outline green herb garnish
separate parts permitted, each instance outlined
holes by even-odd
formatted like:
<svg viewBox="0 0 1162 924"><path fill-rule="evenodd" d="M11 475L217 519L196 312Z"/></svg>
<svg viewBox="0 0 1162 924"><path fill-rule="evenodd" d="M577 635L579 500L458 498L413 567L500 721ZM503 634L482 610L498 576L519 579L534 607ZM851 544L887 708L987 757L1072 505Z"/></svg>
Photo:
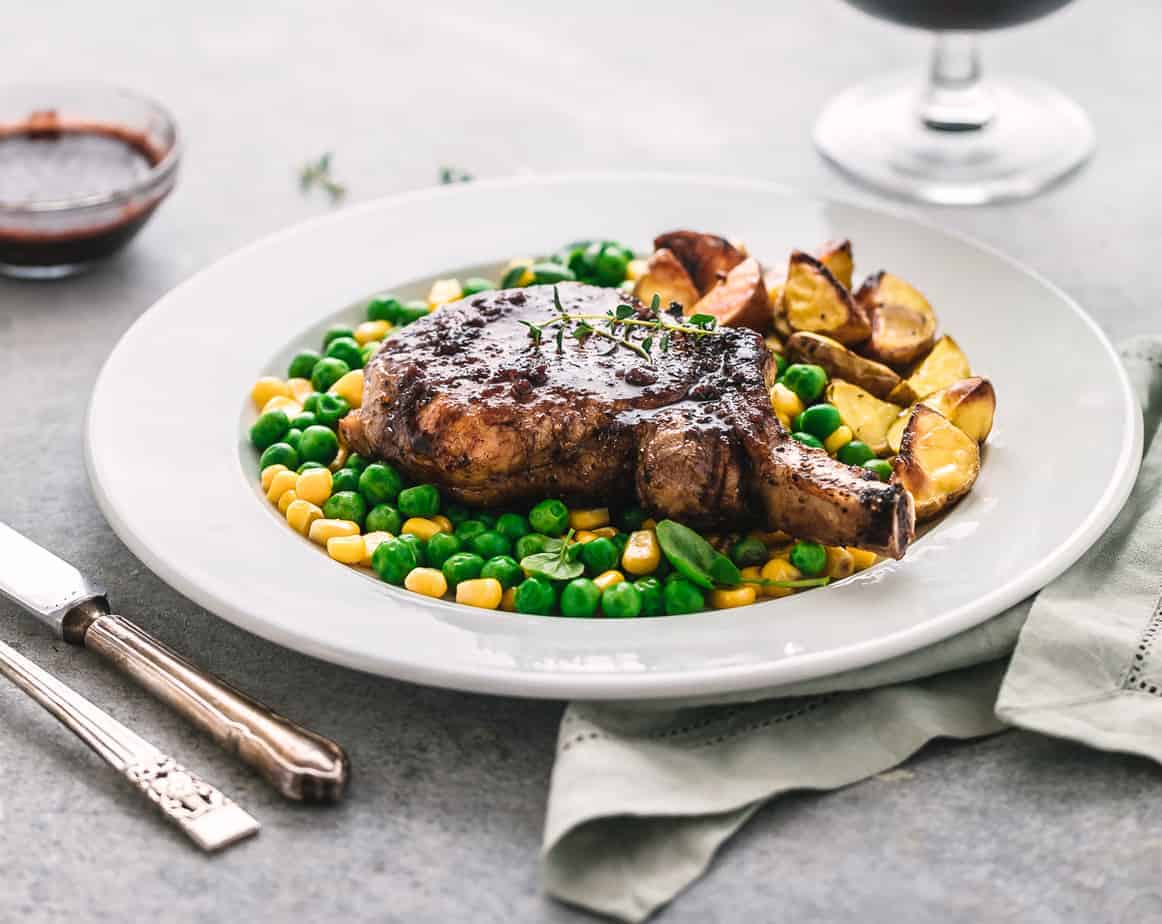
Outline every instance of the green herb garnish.
<svg viewBox="0 0 1162 924"><path fill-rule="evenodd" d="M346 187L334 178L331 171L332 165L332 152L326 152L316 160L308 163L300 169L300 188L304 193L317 186L325 191L333 202L339 202L346 194Z"/></svg>

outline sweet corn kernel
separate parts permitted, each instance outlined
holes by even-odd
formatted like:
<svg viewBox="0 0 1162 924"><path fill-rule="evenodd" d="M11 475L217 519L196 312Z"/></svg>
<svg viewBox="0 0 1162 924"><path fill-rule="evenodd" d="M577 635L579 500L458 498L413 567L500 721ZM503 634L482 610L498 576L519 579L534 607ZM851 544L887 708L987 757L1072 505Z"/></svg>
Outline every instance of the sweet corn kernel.
<svg viewBox="0 0 1162 924"><path fill-rule="evenodd" d="M439 569L424 567L412 569L406 576L404 583L405 588L415 593L434 598L442 598L447 592L448 588L446 579Z"/></svg>
<svg viewBox="0 0 1162 924"><path fill-rule="evenodd" d="M627 266L627 278L635 282L645 275L648 270L648 260L639 258L630 261Z"/></svg>
<svg viewBox="0 0 1162 924"><path fill-rule="evenodd" d="M291 392L291 397L301 405L314 391L313 386L309 379L301 378L292 378L287 380L287 384Z"/></svg>
<svg viewBox="0 0 1162 924"><path fill-rule="evenodd" d="M646 530L652 530L656 529L657 521L653 518L648 518L641 524L641 529Z"/></svg>
<svg viewBox="0 0 1162 924"><path fill-rule="evenodd" d="M781 302L786 280L784 275L776 274L765 276L765 283L769 303L773 309Z"/></svg>
<svg viewBox="0 0 1162 924"><path fill-rule="evenodd" d="M743 567L740 571L741 578L745 580L756 581L761 580L761 569L759 565Z"/></svg>
<svg viewBox="0 0 1162 924"><path fill-rule="evenodd" d="M292 489L283 492L278 500L277 505L280 512L285 515L289 507L297 498L296 492Z"/></svg>
<svg viewBox="0 0 1162 924"><path fill-rule="evenodd" d="M357 534L344 536L333 536L326 541L327 552L331 558L344 564L353 565L361 563L365 554L365 545L363 536Z"/></svg>
<svg viewBox="0 0 1162 924"><path fill-rule="evenodd" d="M357 523L347 520L321 518L313 521L309 527L308 535L311 540L321 545L325 545L330 538L341 536L353 536L359 534L359 527Z"/></svg>
<svg viewBox="0 0 1162 924"><path fill-rule="evenodd" d="M496 578L477 578L460 582L456 588L456 602L471 606L488 609L495 609L500 605L503 595L503 589L501 583Z"/></svg>
<svg viewBox="0 0 1162 924"><path fill-rule="evenodd" d="M349 451L347 447L341 443L339 450L334 460L328 467L332 472L336 472L342 468L345 464L349 455Z"/></svg>
<svg viewBox="0 0 1162 924"><path fill-rule="evenodd" d="M526 286L532 283L534 279L534 275L530 269L534 262L531 258L515 258L508 263L500 275L502 279L511 270L519 266L525 268L525 270L514 285L521 286Z"/></svg>
<svg viewBox="0 0 1162 924"><path fill-rule="evenodd" d="M803 411L803 403L796 393L781 383L775 383L770 392L770 397L772 408L785 428L789 428L793 418Z"/></svg>
<svg viewBox="0 0 1162 924"><path fill-rule="evenodd" d="M444 515L436 515L428 518L438 526L440 532L450 533L454 533L454 526L450 520Z"/></svg>
<svg viewBox="0 0 1162 924"><path fill-rule="evenodd" d="M610 516L608 508L601 508L580 509L569 511L569 526L576 530L592 530L609 524Z"/></svg>
<svg viewBox="0 0 1162 924"><path fill-rule="evenodd" d="M293 394L287 383L275 377L266 376L257 380L252 389L252 398L257 408L263 408L274 397L289 397Z"/></svg>
<svg viewBox="0 0 1162 924"><path fill-rule="evenodd" d="M609 538L611 539L618 534L618 529L610 525L592 530L593 535L599 538Z"/></svg>
<svg viewBox="0 0 1162 924"><path fill-rule="evenodd" d="M313 504L321 505L331 496L333 479L332 473L327 468L318 468L316 469L309 469L298 475L295 490L299 497Z"/></svg>
<svg viewBox="0 0 1162 924"><path fill-rule="evenodd" d="M507 612L516 612L516 587L510 587L504 591L501 601L500 609Z"/></svg>
<svg viewBox="0 0 1162 924"><path fill-rule="evenodd" d="M383 542L395 537L390 533L385 531L374 531L363 535L365 550L365 554L360 564L367 567L371 567L371 559L376 549Z"/></svg>
<svg viewBox="0 0 1162 924"><path fill-rule="evenodd" d="M623 573L617 570L608 570L594 578L594 582L601 591L607 590L607 588L624 581L625 577Z"/></svg>
<svg viewBox="0 0 1162 924"><path fill-rule="evenodd" d="M864 570L875 564L879 558L876 553L852 547L846 547L847 552L852 556L854 570L857 572Z"/></svg>
<svg viewBox="0 0 1162 924"><path fill-rule="evenodd" d="M290 504L286 510L285 515L288 523L295 531L304 536L308 534L311 524L323 516L322 511L318 506L300 497Z"/></svg>
<svg viewBox="0 0 1162 924"><path fill-rule="evenodd" d="M362 322L354 329L354 339L361 345L376 341L381 341L391 329L392 325L388 321L382 320Z"/></svg>
<svg viewBox="0 0 1162 924"><path fill-rule="evenodd" d="M826 554L825 575L833 579L838 580L848 577L854 572L854 558L844 547L825 547Z"/></svg>
<svg viewBox="0 0 1162 924"><path fill-rule="evenodd" d="M711 591L709 599L712 606L717 609L722 609L743 606L754 603L757 595L755 586L749 585L743 585L738 587L726 589L716 589Z"/></svg>
<svg viewBox="0 0 1162 924"><path fill-rule="evenodd" d="M799 579L801 574L788 560L781 558L773 558L763 566L760 573L763 580L774 581L790 581ZM764 585L763 590L764 596L779 598L791 595L795 591L791 588L787 588Z"/></svg>
<svg viewBox="0 0 1162 924"><path fill-rule="evenodd" d="M274 396L261 408L261 413L265 413L276 410L281 410L286 414L288 418L293 418L302 412L302 408L301 404L290 397L282 396Z"/></svg>
<svg viewBox="0 0 1162 924"><path fill-rule="evenodd" d="M266 497L272 503L276 503L286 491L295 489L298 475L294 472L289 470L285 470L276 474L271 480L267 488Z"/></svg>
<svg viewBox="0 0 1162 924"><path fill-rule="evenodd" d="M353 410L361 407L363 392L364 374L362 369L356 369L345 374L329 389L330 393L345 399Z"/></svg>
<svg viewBox="0 0 1162 924"><path fill-rule="evenodd" d="M261 475L261 485L264 492L269 490L271 483L276 475L282 472L288 471L287 466L282 464L273 464L263 469Z"/></svg>
<svg viewBox="0 0 1162 924"><path fill-rule="evenodd" d="M587 530L582 530L575 533L573 537L573 541L580 544L585 544L593 541L600 537L595 532Z"/></svg>
<svg viewBox="0 0 1162 924"><path fill-rule="evenodd" d="M404 522L401 531L404 534L409 534L414 535L425 542L438 533L442 531L438 524L429 519L420 517L412 517Z"/></svg>
<svg viewBox="0 0 1162 924"><path fill-rule="evenodd" d="M462 298L463 291L460 282L456 279L439 279L434 282L428 294L428 303L433 310L441 305Z"/></svg>
<svg viewBox="0 0 1162 924"><path fill-rule="evenodd" d="M630 574L637 576L649 574L655 571L660 563L661 553L656 534L653 530L642 529L631 533L622 555L621 562L623 569Z"/></svg>
<svg viewBox="0 0 1162 924"><path fill-rule="evenodd" d="M853 440L854 435L850 428L845 425L841 425L828 436L824 441L824 447L828 453L835 454L841 448Z"/></svg>

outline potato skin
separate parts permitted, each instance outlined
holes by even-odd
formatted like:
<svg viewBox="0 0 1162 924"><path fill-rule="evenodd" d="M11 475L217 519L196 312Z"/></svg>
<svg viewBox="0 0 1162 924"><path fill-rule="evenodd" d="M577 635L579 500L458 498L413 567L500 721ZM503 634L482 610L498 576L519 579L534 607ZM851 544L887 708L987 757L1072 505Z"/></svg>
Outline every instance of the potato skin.
<svg viewBox="0 0 1162 924"><path fill-rule="evenodd" d="M920 403L913 410L904 430L899 453L893 462L892 482L903 487L913 497L917 523L931 519L952 505L970 491L980 471L980 452L977 442L969 437L937 411Z"/></svg>
<svg viewBox="0 0 1162 924"><path fill-rule="evenodd" d="M820 333L846 345L863 342L871 333L871 326L864 310L822 262L809 254L796 250L790 255L787 277L783 290L782 302L786 319L791 329Z"/></svg>
<svg viewBox="0 0 1162 924"><path fill-rule="evenodd" d="M659 235L654 242L655 249L669 249L686 269L701 294L705 294L726 278L727 274L745 259L745 255L729 241L721 236L688 230L676 230Z"/></svg>
<svg viewBox="0 0 1162 924"><path fill-rule="evenodd" d="M852 286L854 269L853 249L850 239L841 239L826 242L816 253L817 258L828 268L839 282L850 291Z"/></svg>
<svg viewBox="0 0 1162 924"><path fill-rule="evenodd" d="M900 384L900 377L895 371L884 365L857 354L835 340L818 333L803 331L792 334L785 344L785 354L790 362L814 363L825 369L830 378L842 379L858 386L878 398L885 399Z"/></svg>
<svg viewBox="0 0 1162 924"><path fill-rule="evenodd" d="M700 295L688 272L672 251L663 248L655 251L648 260L646 272L637 282L634 287L634 295L648 306L656 293L659 298L662 309L668 308L671 303L676 302L686 309L691 308L699 299Z"/></svg>
<svg viewBox="0 0 1162 924"><path fill-rule="evenodd" d="M864 280L854 297L870 324L870 336L860 349L862 354L900 371L906 368L930 350L934 342L937 324L936 316L926 298L917 290L902 279L884 271L880 271Z"/></svg>
<svg viewBox="0 0 1162 924"><path fill-rule="evenodd" d="M716 317L721 325L733 327L748 327L762 333L768 328L771 318L768 298L760 266L755 258L747 258L729 271L725 280L710 290L687 314L708 314Z"/></svg>

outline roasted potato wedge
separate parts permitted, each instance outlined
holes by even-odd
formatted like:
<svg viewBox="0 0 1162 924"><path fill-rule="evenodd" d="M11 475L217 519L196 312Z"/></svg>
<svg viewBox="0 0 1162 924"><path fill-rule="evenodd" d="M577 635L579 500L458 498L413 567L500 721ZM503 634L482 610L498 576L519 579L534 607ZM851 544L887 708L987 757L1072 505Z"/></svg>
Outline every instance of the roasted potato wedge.
<svg viewBox="0 0 1162 924"><path fill-rule="evenodd" d="M824 264L844 287L850 290L852 286L854 267L852 244L849 239L827 241L819 250L816 255L820 261Z"/></svg>
<svg viewBox="0 0 1162 924"><path fill-rule="evenodd" d="M991 431L996 405L995 391L989 380L979 377L970 377L957 382L926 397L919 403L938 411L970 438L982 444ZM899 452L904 429L910 415L910 407L890 426L887 435L889 447L893 452Z"/></svg>
<svg viewBox="0 0 1162 924"><path fill-rule="evenodd" d="M747 258L729 271L724 281L710 290L693 307L686 310L686 315L707 314L716 317L720 325L734 327L749 327L761 333L769 327L771 317L766 289L759 264L754 258Z"/></svg>
<svg viewBox="0 0 1162 924"><path fill-rule="evenodd" d="M886 398L900 382L900 376L887 366L861 356L834 340L820 334L804 331L794 333L785 343L785 353L789 362L800 362L817 364L826 370L830 378L841 379L856 385L879 398Z"/></svg>
<svg viewBox="0 0 1162 924"><path fill-rule="evenodd" d="M693 306L700 298L699 292L686 269L672 251L663 248L655 251L648 260L645 272L636 282L633 291L635 296L648 306L655 295L659 296L661 308L665 309L675 302L687 309Z"/></svg>
<svg viewBox="0 0 1162 924"><path fill-rule="evenodd" d="M897 387L889 397L893 401L905 405L914 403L955 382L968 378L971 374L970 364L966 356L952 337L944 334L935 344L927 355Z"/></svg>
<svg viewBox="0 0 1162 924"><path fill-rule="evenodd" d="M726 239L715 235L686 230L677 230L660 235L654 240L655 249L670 249L687 270L701 294L705 294L716 285L725 280L727 274L745 259L745 255Z"/></svg>
<svg viewBox="0 0 1162 924"><path fill-rule="evenodd" d="M887 432L902 410L898 405L883 401L856 385L839 379L833 379L829 385L825 394L826 401L837 408L843 421L852 431L857 439L865 443L879 456L888 452Z"/></svg>
<svg viewBox="0 0 1162 924"><path fill-rule="evenodd" d="M792 330L821 333L843 344L860 343L872 333L867 316L848 291L822 262L806 253L795 251L791 255L782 298L787 322Z"/></svg>
<svg viewBox="0 0 1162 924"><path fill-rule="evenodd" d="M930 519L954 503L970 490L980 472L980 451L977 443L936 410L921 404L914 408L904 429L900 451L893 462L893 482L902 485L914 498L917 522Z"/></svg>
<svg viewBox="0 0 1162 924"><path fill-rule="evenodd" d="M897 276L881 271L865 280L857 292L854 300L870 323L870 336L860 349L864 355L897 369L906 367L928 352L934 342L937 323L935 314L927 300L918 290Z"/></svg>

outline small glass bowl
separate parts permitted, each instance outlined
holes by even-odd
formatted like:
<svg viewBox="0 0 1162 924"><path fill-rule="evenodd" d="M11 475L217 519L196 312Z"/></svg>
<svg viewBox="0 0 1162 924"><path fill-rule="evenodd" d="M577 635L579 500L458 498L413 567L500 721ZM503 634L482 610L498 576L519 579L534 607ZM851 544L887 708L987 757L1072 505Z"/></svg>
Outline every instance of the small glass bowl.
<svg viewBox="0 0 1162 924"><path fill-rule="evenodd" d="M42 134L71 130L113 133L146 150L151 164L143 176L120 188L96 189L61 199L13 201L12 187L6 200L4 177L0 172L0 274L27 279L51 279L74 275L115 254L134 237L175 185L181 151L176 123L168 112L157 103L135 92L96 84L46 84L0 86L0 136L36 132Z"/></svg>

